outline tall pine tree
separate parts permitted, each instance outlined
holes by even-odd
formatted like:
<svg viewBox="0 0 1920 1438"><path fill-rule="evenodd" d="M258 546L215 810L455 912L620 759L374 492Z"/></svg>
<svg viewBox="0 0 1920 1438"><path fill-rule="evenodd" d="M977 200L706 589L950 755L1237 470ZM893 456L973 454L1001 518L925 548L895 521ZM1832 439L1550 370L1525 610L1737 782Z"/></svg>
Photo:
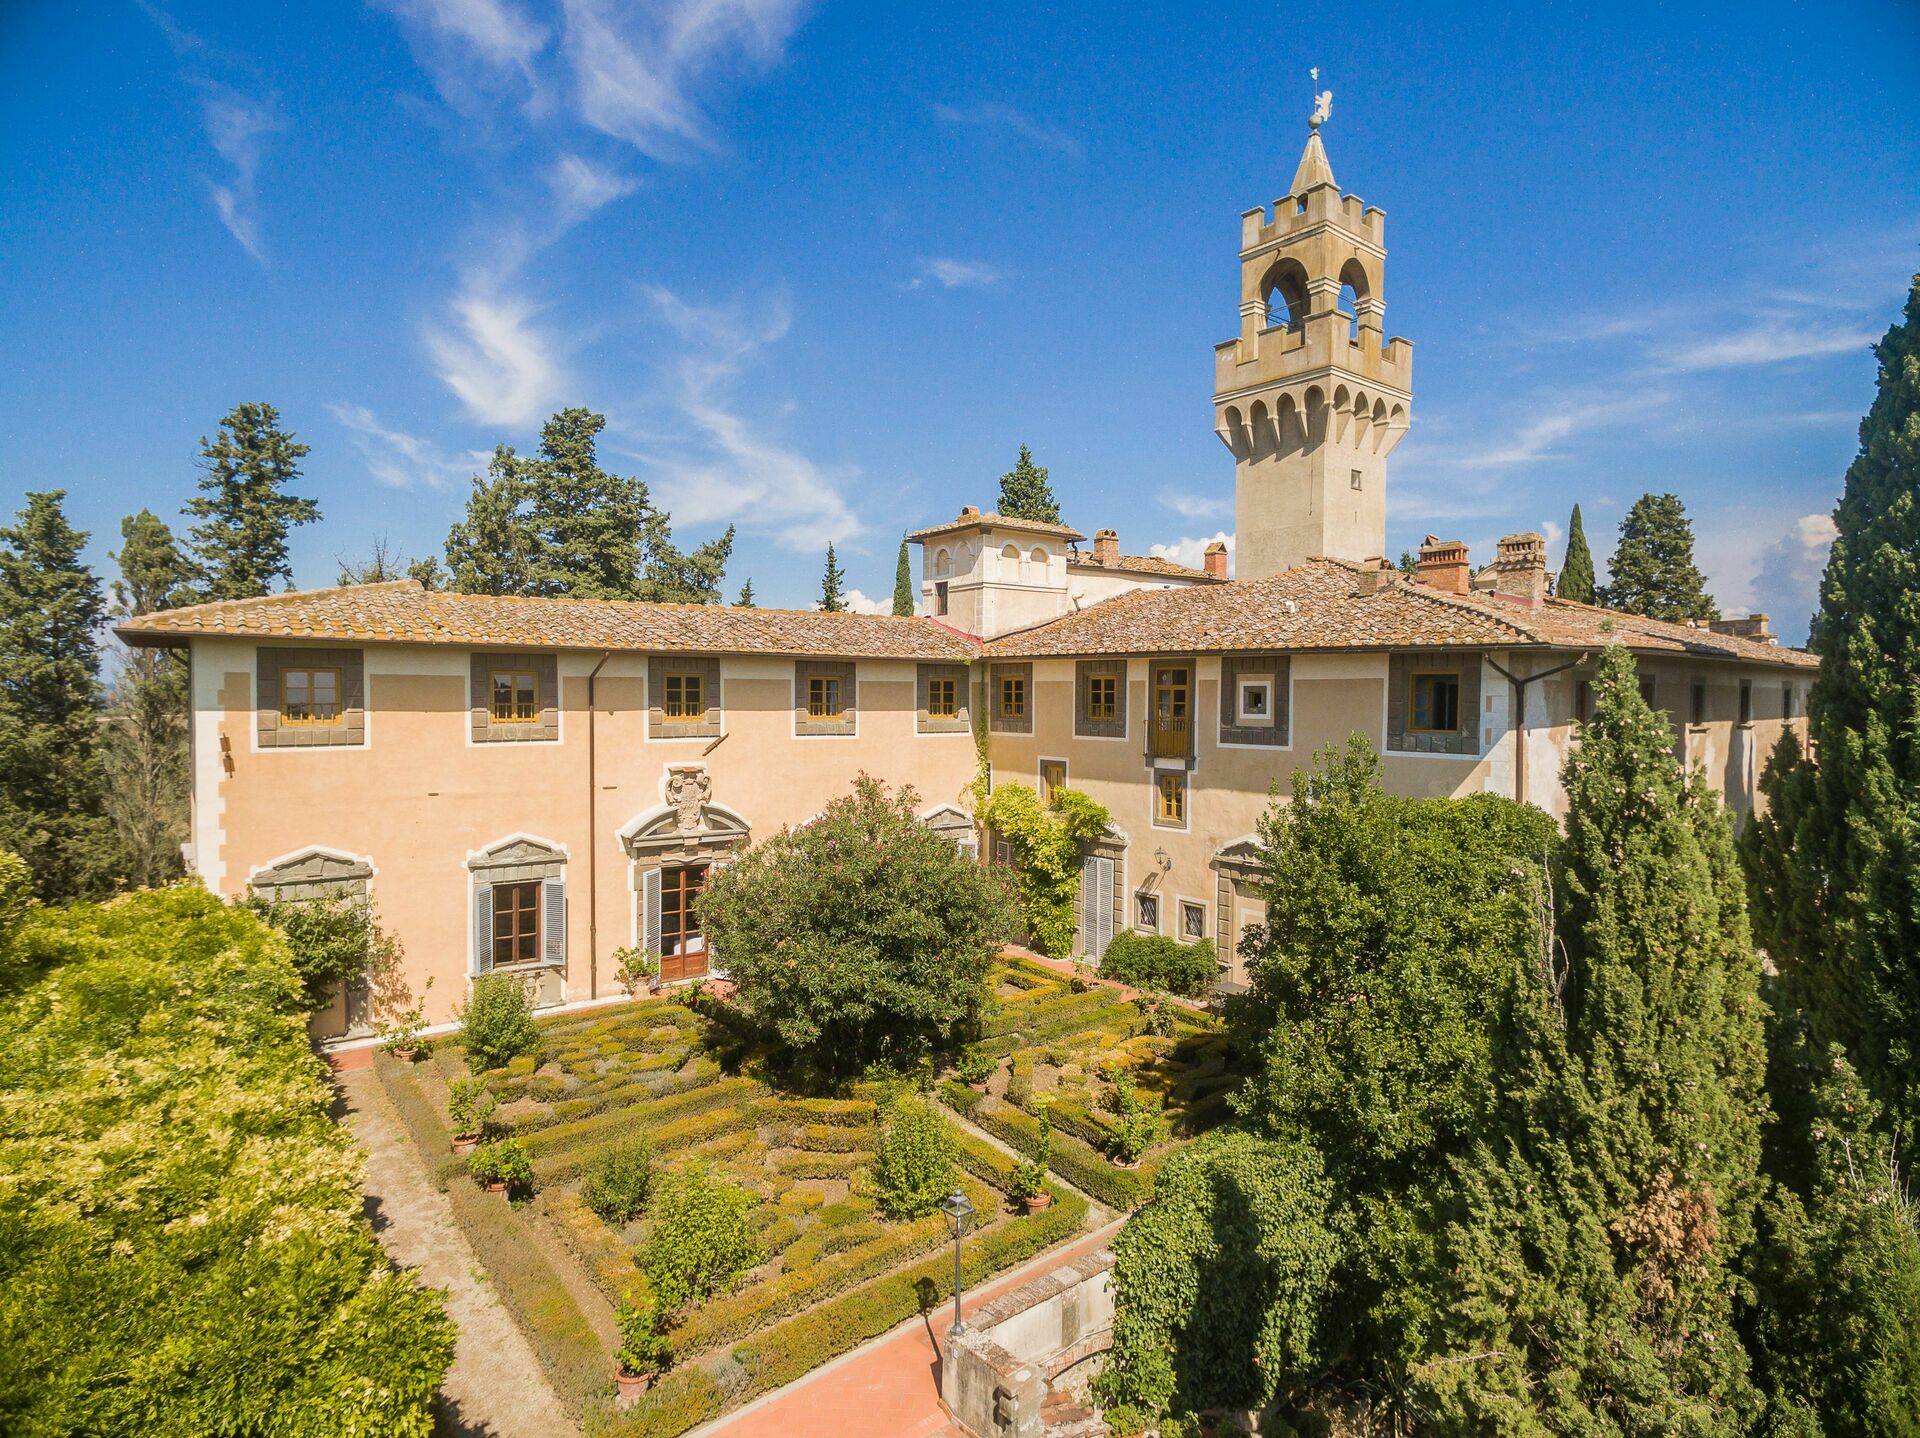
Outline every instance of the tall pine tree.
<svg viewBox="0 0 1920 1438"><path fill-rule="evenodd" d="M177 650L135 646L123 652L109 698L106 733L106 810L119 836L127 879L136 886L156 886L178 876L181 867L180 844L187 832L189 763L188 754L186 667ZM122 521L123 544L116 555L121 577L113 583L113 618L120 619L167 608L191 598L192 566L166 524L145 509Z"/></svg>
<svg viewBox="0 0 1920 1438"><path fill-rule="evenodd" d="M299 462L310 450L281 427L277 409L266 403L241 403L227 413L213 439L201 438L199 495L188 501L184 512L202 522L191 528L192 554L201 573L200 597L216 600L256 597L292 580L287 536L292 528L319 520L318 502L291 493L291 486L301 477Z"/></svg>
<svg viewBox="0 0 1920 1438"><path fill-rule="evenodd" d="M452 528L445 545L450 587L454 592L716 604L734 539L734 530L687 553L672 544L669 515L655 506L643 480L610 472L599 463L596 443L606 418L581 407L557 412L543 426L538 454L524 457L507 445L497 446L485 477L475 476L464 518Z"/></svg>
<svg viewBox="0 0 1920 1438"><path fill-rule="evenodd" d="M50 901L98 896L118 866L113 832L103 812L105 777L99 740L98 631L106 615L99 583L81 560L87 535L72 528L63 510L64 491L29 492L14 525L0 530L0 845L17 853L29 863L37 896Z"/></svg>
<svg viewBox="0 0 1920 1438"><path fill-rule="evenodd" d="M1605 591L1606 606L1656 619L1677 622L1718 617L1718 610L1705 588L1705 577L1694 563L1692 528L1679 497L1672 494L1646 494L1634 503L1621 523L1618 544L1610 564L1610 579Z"/></svg>
<svg viewBox="0 0 1920 1438"><path fill-rule="evenodd" d="M1566 552L1555 590L1556 597L1581 604L1594 604L1596 599L1595 576L1592 557L1585 531L1580 505L1576 503L1573 507L1569 523Z"/></svg>
<svg viewBox="0 0 1920 1438"><path fill-rule="evenodd" d="M844 575L838 564L834 547L830 541L827 547L821 599L817 607L824 612L844 612L846 608L844 593Z"/></svg>
<svg viewBox="0 0 1920 1438"><path fill-rule="evenodd" d="M744 583L735 602L735 607L757 608L751 577Z"/></svg>
<svg viewBox="0 0 1920 1438"><path fill-rule="evenodd" d="M997 512L1004 516L1053 523L1062 523L1060 509L1050 487L1047 468L1034 465L1028 446L1022 444L1015 469L1001 476Z"/></svg>
<svg viewBox="0 0 1920 1438"><path fill-rule="evenodd" d="M1916 277L1902 318L1877 345L1879 391L1860 429L1860 449L1848 470L1810 642L1821 658L1809 705L1810 758L1791 733L1784 737L1761 782L1770 806L1743 837L1760 939L1779 968L1786 1001L1806 1014L1818 1043L1841 1043L1885 1108L1902 1152L1913 1153L1920 1138L1920 277Z"/></svg>
<svg viewBox="0 0 1920 1438"><path fill-rule="evenodd" d="M898 617L911 617L915 611L915 599L912 581L912 573L907 541L903 539L900 546L896 566L892 604L892 613Z"/></svg>

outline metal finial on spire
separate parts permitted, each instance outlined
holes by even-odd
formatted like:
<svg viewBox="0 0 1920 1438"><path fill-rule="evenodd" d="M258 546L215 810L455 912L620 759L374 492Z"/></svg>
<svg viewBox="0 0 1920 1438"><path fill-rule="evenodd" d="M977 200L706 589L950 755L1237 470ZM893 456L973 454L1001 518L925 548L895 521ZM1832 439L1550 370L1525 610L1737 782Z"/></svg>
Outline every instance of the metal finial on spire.
<svg viewBox="0 0 1920 1438"><path fill-rule="evenodd" d="M1329 118L1332 99L1332 92L1330 88L1324 91L1316 91L1314 98L1314 107L1309 121L1310 129L1316 131ZM1320 74L1319 67L1311 67L1310 76L1317 86Z"/></svg>

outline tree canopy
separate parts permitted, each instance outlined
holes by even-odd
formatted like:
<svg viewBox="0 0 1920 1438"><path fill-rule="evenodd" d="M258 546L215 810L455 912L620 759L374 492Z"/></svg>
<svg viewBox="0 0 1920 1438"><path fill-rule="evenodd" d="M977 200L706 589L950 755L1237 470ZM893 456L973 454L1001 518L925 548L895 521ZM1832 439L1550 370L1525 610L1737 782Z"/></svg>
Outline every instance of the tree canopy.
<svg viewBox="0 0 1920 1438"><path fill-rule="evenodd" d="M892 613L898 617L911 617L915 611L915 593L912 580L912 571L907 541L902 540L897 557L892 603Z"/></svg>
<svg viewBox="0 0 1920 1438"><path fill-rule="evenodd" d="M1607 607L1671 622L1718 617L1718 610L1705 588L1705 578L1694 562L1692 527L1679 496L1671 494L1646 494L1636 501L1622 521L1604 596Z"/></svg>
<svg viewBox="0 0 1920 1438"><path fill-rule="evenodd" d="M1014 469L1001 476L997 512L1004 516L1057 524L1062 522L1060 509L1051 489L1047 468L1035 465L1028 447L1023 443Z"/></svg>
<svg viewBox="0 0 1920 1438"><path fill-rule="evenodd" d="M236 405L223 418L213 439L201 438L199 494L188 501L184 512L201 521L190 529L193 556L200 572L199 597L215 600L246 598L267 594L278 584L290 585L292 574L288 538L292 528L317 521L321 515L317 501L290 492L301 475L299 463L310 449L281 427L279 413L271 404L252 402Z"/></svg>
<svg viewBox="0 0 1920 1438"><path fill-rule="evenodd" d="M1593 604L1596 600L1595 570L1580 507L1577 502L1573 507L1569 523L1565 556L1555 590L1556 597L1583 604Z"/></svg>
<svg viewBox="0 0 1920 1438"><path fill-rule="evenodd" d="M822 585L822 593L818 608L824 612L837 613L846 611L844 589L844 575L839 565L833 544L828 542Z"/></svg>
<svg viewBox="0 0 1920 1438"><path fill-rule="evenodd" d="M123 653L108 697L105 808L118 834L127 878L136 885L157 885L178 876L181 868L180 844L186 835L188 812L188 764L186 666L172 650L134 646ZM146 509L122 521L123 544L116 556L121 577L113 583L113 618L122 619L188 601L194 569L165 523Z"/></svg>

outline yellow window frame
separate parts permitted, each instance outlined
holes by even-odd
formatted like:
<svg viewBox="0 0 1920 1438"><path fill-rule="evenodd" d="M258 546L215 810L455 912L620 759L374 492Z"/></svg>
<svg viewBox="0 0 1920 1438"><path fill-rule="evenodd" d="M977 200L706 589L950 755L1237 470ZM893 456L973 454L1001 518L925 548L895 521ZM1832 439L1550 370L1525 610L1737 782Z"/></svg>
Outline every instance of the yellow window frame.
<svg viewBox="0 0 1920 1438"><path fill-rule="evenodd" d="M928 679L927 700L927 710L929 718L956 718L958 714L958 690L956 680L950 677L936 677Z"/></svg>
<svg viewBox="0 0 1920 1438"><path fill-rule="evenodd" d="M1056 791L1067 787L1068 764L1062 760L1046 760L1041 763L1039 770L1040 796L1043 803L1050 803Z"/></svg>
<svg viewBox="0 0 1920 1438"><path fill-rule="evenodd" d="M489 670L489 710L491 721L498 724L538 723L541 711L539 677L537 671L514 669ZM509 681L506 686L513 697L513 712L503 713L500 706L501 680ZM529 711L523 714L518 712L518 700L521 693L521 681L526 681L526 693L529 698Z"/></svg>
<svg viewBox="0 0 1920 1438"><path fill-rule="evenodd" d="M707 711L703 674L688 672L669 672L663 676L661 704L663 718L672 721L696 721L705 718Z"/></svg>
<svg viewBox="0 0 1920 1438"><path fill-rule="evenodd" d="M808 692L807 711L809 719L820 720L836 720L844 717L844 709L841 677L834 675L816 675L808 677Z"/></svg>
<svg viewBox="0 0 1920 1438"><path fill-rule="evenodd" d="M1026 681L1023 675L1003 675L1000 680L999 701L999 713L1002 718L1024 718L1026 714Z"/></svg>
<svg viewBox="0 0 1920 1438"><path fill-rule="evenodd" d="M1461 701L1464 687L1459 673L1448 671L1422 671L1409 674L1407 697L1407 732L1425 734L1458 734L1461 730ZM1418 686L1421 680L1445 680L1453 684L1455 721L1452 726L1440 727L1416 723Z"/></svg>
<svg viewBox="0 0 1920 1438"><path fill-rule="evenodd" d="M1156 776L1156 821L1162 825L1184 827L1186 820L1186 802L1187 794L1186 775L1176 772L1162 772Z"/></svg>
<svg viewBox="0 0 1920 1438"><path fill-rule="evenodd" d="M1117 718L1117 704L1118 682L1117 675L1088 675L1086 698L1087 718L1091 721L1109 721Z"/></svg>
<svg viewBox="0 0 1920 1438"><path fill-rule="evenodd" d="M292 666L282 668L279 677L279 718L283 725L302 727L335 727L344 724L346 706L344 700L344 674L339 666ZM333 713L327 717L318 717L315 712L320 706L314 697L316 689L315 678L323 674L330 676L333 690ZM289 695L289 681L296 676L305 676L307 697L304 707L308 712L304 715L295 713L296 702Z"/></svg>

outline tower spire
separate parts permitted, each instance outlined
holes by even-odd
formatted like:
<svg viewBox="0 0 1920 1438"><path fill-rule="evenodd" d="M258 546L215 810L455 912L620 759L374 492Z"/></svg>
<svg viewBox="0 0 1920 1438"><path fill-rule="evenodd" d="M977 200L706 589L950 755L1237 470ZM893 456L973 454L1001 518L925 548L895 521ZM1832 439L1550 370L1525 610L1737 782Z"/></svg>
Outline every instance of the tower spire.
<svg viewBox="0 0 1920 1438"><path fill-rule="evenodd" d="M1316 186L1324 185L1337 187L1319 132L1330 115L1332 90L1315 92L1313 109L1309 119L1310 134L1294 177L1289 194L1297 196ZM1309 73L1317 87L1320 71L1315 66Z"/></svg>

